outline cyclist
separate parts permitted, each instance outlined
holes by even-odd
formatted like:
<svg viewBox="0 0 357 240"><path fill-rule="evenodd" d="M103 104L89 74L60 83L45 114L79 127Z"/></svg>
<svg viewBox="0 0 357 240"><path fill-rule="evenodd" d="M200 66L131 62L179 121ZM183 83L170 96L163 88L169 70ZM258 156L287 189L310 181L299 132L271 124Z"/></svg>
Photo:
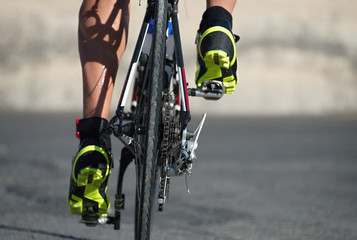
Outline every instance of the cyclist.
<svg viewBox="0 0 357 240"><path fill-rule="evenodd" d="M114 83L119 63L126 46L128 33L130 0L83 0L79 15L79 24L78 39L83 78L83 118L77 122L77 133L80 140L79 150L73 160L73 169L71 175L68 202L72 214L79 214L99 216L106 216L110 203L107 193L107 182L113 164L110 138L107 129L110 106ZM196 83L199 88L204 81L213 79L222 81L228 94L233 92L238 81L237 70L237 61L235 43L238 39L232 33L232 13L237 0L206 0L207 8L203 14L196 39L197 51L197 60Z"/></svg>

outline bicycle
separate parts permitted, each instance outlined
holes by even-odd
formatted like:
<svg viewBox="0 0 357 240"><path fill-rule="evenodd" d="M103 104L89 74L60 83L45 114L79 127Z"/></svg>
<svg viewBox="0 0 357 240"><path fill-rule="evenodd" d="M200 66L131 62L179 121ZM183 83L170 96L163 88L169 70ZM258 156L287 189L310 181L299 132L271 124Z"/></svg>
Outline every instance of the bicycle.
<svg viewBox="0 0 357 240"><path fill-rule="evenodd" d="M204 114L195 131L188 131L188 124L191 119L189 103L189 96L198 96L215 101L224 95L224 85L218 81L206 81L200 88L196 89L187 87L180 36L178 17L178 0L148 0L146 11L126 77L115 115L109 123L109 128L112 134L126 146L122 149L121 156L115 203L115 215L93 220L82 218L82 222L88 225L105 224L114 224L114 229L120 230L120 216L124 208L125 196L122 192L123 178L126 170L130 163L134 161L136 170L135 223L135 239L150 239L150 233L151 213L156 204L159 211L163 211L164 206L169 194L170 178L174 176L187 176L191 174L192 164L196 159L197 142L207 115ZM133 94L131 108L129 112L124 111L130 90ZM172 31L173 47L170 52L167 47L168 29ZM152 38L150 50L145 50L144 45L148 43L151 29L152 31Z"/></svg>

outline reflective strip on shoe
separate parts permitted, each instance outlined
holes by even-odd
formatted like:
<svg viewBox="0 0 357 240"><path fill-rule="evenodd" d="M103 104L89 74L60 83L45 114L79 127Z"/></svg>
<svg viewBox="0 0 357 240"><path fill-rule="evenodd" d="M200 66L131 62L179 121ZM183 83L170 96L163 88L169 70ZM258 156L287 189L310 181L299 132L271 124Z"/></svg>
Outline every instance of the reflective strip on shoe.
<svg viewBox="0 0 357 240"><path fill-rule="evenodd" d="M221 66L226 66L223 68L229 69L229 66L226 68L229 63L229 58L227 63L227 52L217 50L207 51L203 59L204 63L205 63L206 71L197 82L197 86L201 88L202 82L203 82L207 80L215 80L222 79L222 75ZM200 69L200 66L201 65L197 64L196 78L197 80Z"/></svg>
<svg viewBox="0 0 357 240"><path fill-rule="evenodd" d="M69 200L68 201L71 214L80 215L82 214L82 198L76 196L72 194Z"/></svg>
<svg viewBox="0 0 357 240"><path fill-rule="evenodd" d="M223 79L223 81L222 81L225 88L225 92L226 94L230 94L234 93L236 84L236 82L234 78L234 76L230 76L228 77Z"/></svg>
<svg viewBox="0 0 357 240"><path fill-rule="evenodd" d="M236 49L234 35L227 29L221 26L216 26L208 28L204 33L200 36L200 38L199 46L201 46L201 44L204 38L209 34L217 31L222 32L224 32L230 39L232 43L234 50L234 54L232 60L231 64L230 62L230 67L231 65L232 67L236 60ZM204 55L203 57L200 48L199 49L199 53L201 58L204 59Z"/></svg>
<svg viewBox="0 0 357 240"><path fill-rule="evenodd" d="M99 192L98 182L92 181L85 186L84 194L83 195L84 197L97 203L98 205L98 215L103 216L107 215L107 211L110 206L110 202L109 198L107 194L104 195L106 195L106 199L104 199L102 195ZM108 193L107 192L107 188L106 186L105 193Z"/></svg>
<svg viewBox="0 0 357 240"><path fill-rule="evenodd" d="M102 148L98 146L94 145L90 145L81 149L78 153L75 159L73 166L76 166L77 160L84 154L90 151L96 151L102 154L105 158L107 162L107 167L105 175L103 177L102 181L103 183L108 176L110 172L110 163L109 158L105 150ZM73 167L72 175L73 177L74 182L78 183L77 182L77 179L75 175L75 167Z"/></svg>
<svg viewBox="0 0 357 240"><path fill-rule="evenodd" d="M77 185L79 187L84 187L83 198L77 196L73 194L70 197L69 202L70 210L72 214L80 215L83 214L84 208L89 208L85 203L87 202L82 199L86 199L96 203L98 211L94 213L101 217L107 216L107 212L110 206L110 201L109 197L107 193L107 185L105 188L105 198L100 192L101 184L104 182L101 170L94 168L85 168L78 174ZM92 205L93 203L89 204Z"/></svg>
<svg viewBox="0 0 357 240"><path fill-rule="evenodd" d="M77 181L77 185L78 187L85 186L88 184L90 184L97 187L98 188L100 187L102 182L103 182L103 178L102 171L96 168L83 168L85 169L81 169L80 173L78 175Z"/></svg>

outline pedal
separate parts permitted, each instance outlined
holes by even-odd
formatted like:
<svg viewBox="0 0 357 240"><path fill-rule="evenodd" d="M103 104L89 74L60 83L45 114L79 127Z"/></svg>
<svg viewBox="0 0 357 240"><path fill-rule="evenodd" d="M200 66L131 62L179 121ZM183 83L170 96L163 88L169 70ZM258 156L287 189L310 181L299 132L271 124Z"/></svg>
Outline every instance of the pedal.
<svg viewBox="0 0 357 240"><path fill-rule="evenodd" d="M99 224L103 224L107 223L108 219L108 217L106 216L99 216L98 214L99 210L98 208L98 204L92 201L85 199L83 201L83 207L82 218L79 222L84 224L89 227L94 227Z"/></svg>
<svg viewBox="0 0 357 240"><path fill-rule="evenodd" d="M221 81L213 80L208 80L203 82L200 88L200 90L207 93L212 92L210 93L220 94L224 95L225 88L222 82Z"/></svg>
<svg viewBox="0 0 357 240"><path fill-rule="evenodd" d="M225 88L222 82L221 81L213 80L207 80L209 81L204 81L201 86L197 89L188 89L188 94L191 96L196 96L205 98L207 100L217 100L224 96L225 90Z"/></svg>
<svg viewBox="0 0 357 240"><path fill-rule="evenodd" d="M99 217L98 216L82 215L82 219L78 222L81 223L82 223L89 227L94 227L99 224L99 220L98 222Z"/></svg>
<svg viewBox="0 0 357 240"><path fill-rule="evenodd" d="M94 227L98 225L99 224L104 224L108 223L109 218L107 217L102 217L86 215L82 215L82 219L78 222L81 223L82 223L89 227Z"/></svg>

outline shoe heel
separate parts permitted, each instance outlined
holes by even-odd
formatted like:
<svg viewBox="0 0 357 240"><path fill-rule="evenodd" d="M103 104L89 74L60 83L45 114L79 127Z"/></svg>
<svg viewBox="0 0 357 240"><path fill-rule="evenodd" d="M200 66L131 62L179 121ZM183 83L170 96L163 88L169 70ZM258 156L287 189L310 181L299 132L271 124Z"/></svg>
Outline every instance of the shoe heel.
<svg viewBox="0 0 357 240"><path fill-rule="evenodd" d="M78 174L77 183L77 187L85 187L84 194L83 206L82 213L83 217L85 215L90 217L95 216L105 217L110 206L110 200L108 195L106 193L105 200L99 192L102 184L107 180L103 178L102 171L98 169L92 168L85 168Z"/></svg>
<svg viewBox="0 0 357 240"><path fill-rule="evenodd" d="M215 51L208 51L206 54L204 59L206 67L209 68L213 67L214 66L226 69L229 69L230 67L230 60L228 55L226 52L217 50L213 50Z"/></svg>
<svg viewBox="0 0 357 240"><path fill-rule="evenodd" d="M78 187L82 187L86 186L91 185L94 187L99 188L103 182L103 177L102 173L99 169L91 168L84 168L86 169L82 169L80 173L78 175L77 181L77 185Z"/></svg>

